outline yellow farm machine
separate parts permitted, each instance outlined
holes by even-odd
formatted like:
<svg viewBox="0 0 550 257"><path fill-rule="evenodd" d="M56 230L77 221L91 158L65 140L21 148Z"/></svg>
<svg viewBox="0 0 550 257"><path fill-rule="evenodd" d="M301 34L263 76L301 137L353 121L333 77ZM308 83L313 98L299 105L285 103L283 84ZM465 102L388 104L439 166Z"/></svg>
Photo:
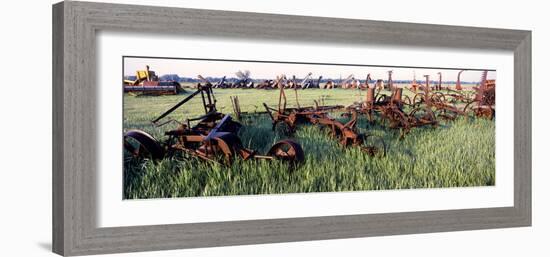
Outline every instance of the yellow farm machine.
<svg viewBox="0 0 550 257"><path fill-rule="evenodd" d="M137 94L150 95L171 95L180 93L183 90L179 82L171 80L167 80L163 81L159 79L155 72L150 70L148 64L145 70L140 70L136 71L136 80L129 80L125 79L123 82L124 92Z"/></svg>

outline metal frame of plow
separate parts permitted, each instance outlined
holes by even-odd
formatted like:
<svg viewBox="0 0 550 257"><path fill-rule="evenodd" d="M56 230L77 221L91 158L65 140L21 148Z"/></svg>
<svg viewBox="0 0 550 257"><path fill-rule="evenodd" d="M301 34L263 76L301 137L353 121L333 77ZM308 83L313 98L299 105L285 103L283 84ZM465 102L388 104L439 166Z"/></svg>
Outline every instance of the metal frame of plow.
<svg viewBox="0 0 550 257"><path fill-rule="evenodd" d="M146 132L139 130L131 130L124 134L124 147L129 155L137 158L158 160L167 157L173 156L177 153L183 153L210 161L218 161L218 157L223 156L226 164L231 163L236 156L244 160L253 159L285 160L293 164L297 164L304 161L304 154L300 144L292 140L283 140L275 143L269 150L267 155L260 155L255 151L244 147L237 133L242 125L232 120L231 116L223 114L217 111L215 98L211 82L199 75L199 79L206 84L197 84L196 91L177 103L151 122L156 128L171 123L179 124L176 129L165 131L166 140L159 142ZM159 123L162 120L199 94L200 94L205 115L180 122L172 119ZM198 121L197 125L191 126L191 121ZM240 116L240 111L236 114Z"/></svg>

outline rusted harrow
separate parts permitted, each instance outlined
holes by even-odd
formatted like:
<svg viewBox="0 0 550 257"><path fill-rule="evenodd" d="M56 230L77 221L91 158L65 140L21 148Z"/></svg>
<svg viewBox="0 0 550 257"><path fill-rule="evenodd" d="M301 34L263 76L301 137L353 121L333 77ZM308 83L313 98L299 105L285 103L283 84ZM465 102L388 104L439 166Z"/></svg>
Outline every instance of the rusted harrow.
<svg viewBox="0 0 550 257"><path fill-rule="evenodd" d="M386 152L386 145L382 138L374 135L357 133L357 113L353 112L351 118L348 122L343 123L333 118L329 115L329 111L343 110L344 106L339 105L329 106L320 106L316 103L316 107L299 107L299 102L297 108L286 108L286 95L284 91L284 87L280 86L279 104L277 109L269 107L265 102L264 105L272 120L272 129L288 135L293 134L299 124L317 124L330 130L331 136L337 139L340 144L344 146L357 146L371 156L385 156Z"/></svg>
<svg viewBox="0 0 550 257"><path fill-rule="evenodd" d="M167 137L164 141L160 142L144 131L138 130L130 130L124 134L124 148L130 155L140 158L147 158L157 160L180 153L185 153L206 160L217 161L222 157L226 163L230 163L234 158L239 157L245 160L252 159L277 159L287 161L291 163L298 163L304 161L304 153L301 147L297 142L290 140L283 140L275 143L265 155L259 155L256 151L243 147L240 138L236 135L242 124L232 120L231 116L219 113L216 108L216 100L213 93L211 83L200 77L203 81L207 81L205 85L198 84L197 91L187 97L152 121L155 126L159 127L174 122L178 124L178 128L164 132ZM195 96L201 94L205 114L199 117L180 122L174 120L158 123L164 118ZM198 121L197 125L191 126L192 121Z"/></svg>
<svg viewBox="0 0 550 257"><path fill-rule="evenodd" d="M374 88L367 89L366 101L362 103L350 106L346 109L352 114L356 112L360 114L366 115L370 122L374 122L376 113L381 118L382 124L386 125L387 122L389 128L400 129L402 139L413 127L417 127L429 125L435 126L438 124L434 114L431 109L422 107L421 106L415 107L411 104L411 99L407 96L403 96L403 89L395 87L390 96L378 93L375 96ZM405 112L405 106L413 106L412 110L409 113Z"/></svg>
<svg viewBox="0 0 550 257"><path fill-rule="evenodd" d="M405 135L409 133L412 128L426 126L430 125L436 127L438 123L435 115L430 108L417 107L413 109L408 113L394 105L390 105L383 108L382 107L381 114L383 124L389 123L389 128L396 129L400 129L400 137L404 138Z"/></svg>
<svg viewBox="0 0 550 257"><path fill-rule="evenodd" d="M423 88L423 92L416 93L413 99L412 104L417 107L423 105L434 110L437 117L447 120L453 120L459 116L467 116L480 117L492 119L494 117L495 91L495 80L486 80L487 71L483 72L481 83L479 87L474 87L475 92L469 91L456 91L447 89L446 93L440 92L434 92L430 90L429 83L429 76L426 75L426 84Z"/></svg>
<svg viewBox="0 0 550 257"><path fill-rule="evenodd" d="M470 102L469 98L464 93L447 89L446 93L441 92L442 88L440 85L441 81L441 74L437 73L440 75L439 80L439 85L434 86L438 91L432 91L429 82L429 75L425 75L426 80L426 84L422 87L423 91L415 93L412 103L413 107L418 108L422 106L426 109L432 110L436 118L446 120L453 120L460 116L466 115L466 112L458 107L457 104L466 104Z"/></svg>
<svg viewBox="0 0 550 257"><path fill-rule="evenodd" d="M369 121L373 123L375 112L381 112L385 108L390 105L395 106L401 109L406 105L411 105L411 99L407 96L403 96L401 88L397 88L392 91L391 95L381 94L381 88L375 93L375 88L368 88L367 91L365 102L361 103L358 105L353 105L348 107L348 110L354 110L359 112L359 113L367 115Z"/></svg>
<svg viewBox="0 0 550 257"><path fill-rule="evenodd" d="M476 92L474 99L464 108L465 112L470 113L477 117L480 117L492 119L495 117L495 108L494 108L496 101L495 93L496 81L494 80L487 80L487 71L484 71L482 75L480 86L473 88Z"/></svg>

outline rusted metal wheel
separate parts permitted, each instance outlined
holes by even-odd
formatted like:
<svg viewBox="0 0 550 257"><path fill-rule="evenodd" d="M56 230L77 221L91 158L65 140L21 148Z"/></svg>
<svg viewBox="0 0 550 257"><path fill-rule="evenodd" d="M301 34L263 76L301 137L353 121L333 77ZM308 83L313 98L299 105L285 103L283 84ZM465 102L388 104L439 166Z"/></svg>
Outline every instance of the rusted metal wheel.
<svg viewBox="0 0 550 257"><path fill-rule="evenodd" d="M458 116L458 112L446 109L439 109L434 112L434 114L437 119L448 120L446 121L455 120Z"/></svg>
<svg viewBox="0 0 550 257"><path fill-rule="evenodd" d="M304 161L305 157L303 150L300 144L292 140L283 140L278 142L274 144L268 152L268 155L276 158L277 159L287 161L293 163L298 163Z"/></svg>
<svg viewBox="0 0 550 257"><path fill-rule="evenodd" d="M405 114L398 109L394 108L389 108L388 110L387 108L386 116L389 121L389 124L390 128L410 128L409 123L407 118Z"/></svg>
<svg viewBox="0 0 550 257"><path fill-rule="evenodd" d="M464 107L464 112L467 117L473 117L484 118L493 119L495 114L494 110L492 107L488 106L480 105L480 101L473 101L469 103Z"/></svg>
<svg viewBox="0 0 550 257"><path fill-rule="evenodd" d="M418 106L422 103L424 102L424 94L422 93L418 93L413 97L412 104L412 105L417 107Z"/></svg>
<svg viewBox="0 0 550 257"><path fill-rule="evenodd" d="M362 142L361 149L369 155L369 156L374 157L385 157L386 155L387 148L385 143L382 137L374 135L362 135Z"/></svg>
<svg viewBox="0 0 550 257"><path fill-rule="evenodd" d="M380 104L388 102L390 99L390 97L386 95L382 94L383 95L379 95L375 100L375 102Z"/></svg>
<svg viewBox="0 0 550 257"><path fill-rule="evenodd" d="M444 94L440 92L436 92L431 95L431 101L437 103L446 103L446 99Z"/></svg>
<svg viewBox="0 0 550 257"><path fill-rule="evenodd" d="M480 117L486 118L491 120L494 119L495 115L495 112L493 108L489 106L484 106L477 109L476 112L479 118Z"/></svg>
<svg viewBox="0 0 550 257"><path fill-rule="evenodd" d="M158 160L164 158L165 152L159 142L146 132L139 130L131 130L126 132L124 136L124 149L131 155L137 158Z"/></svg>
<svg viewBox="0 0 550 257"><path fill-rule="evenodd" d="M409 118L412 119L411 123L417 125L430 125L437 126L437 120L435 115L433 111L429 108L423 108L419 107L412 110L409 115Z"/></svg>
<svg viewBox="0 0 550 257"><path fill-rule="evenodd" d="M410 106L412 103L412 101L410 97L406 95L404 95L402 100L404 104Z"/></svg>

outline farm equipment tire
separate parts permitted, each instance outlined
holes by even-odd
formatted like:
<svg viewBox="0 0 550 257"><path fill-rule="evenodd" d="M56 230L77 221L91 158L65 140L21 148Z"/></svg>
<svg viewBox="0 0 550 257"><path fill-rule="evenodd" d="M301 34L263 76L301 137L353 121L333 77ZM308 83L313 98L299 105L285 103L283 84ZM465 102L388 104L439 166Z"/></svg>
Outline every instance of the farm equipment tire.
<svg viewBox="0 0 550 257"><path fill-rule="evenodd" d="M124 148L131 154L136 157L141 158L149 158L155 160L159 160L163 158L165 153L159 142L146 132L139 130L131 130L126 132L124 136Z"/></svg>
<svg viewBox="0 0 550 257"><path fill-rule="evenodd" d="M296 163L303 162L305 158L305 155L302 148L300 144L292 140L283 140L278 142L274 144L268 152L268 155L276 158L281 160L288 161L292 163Z"/></svg>

